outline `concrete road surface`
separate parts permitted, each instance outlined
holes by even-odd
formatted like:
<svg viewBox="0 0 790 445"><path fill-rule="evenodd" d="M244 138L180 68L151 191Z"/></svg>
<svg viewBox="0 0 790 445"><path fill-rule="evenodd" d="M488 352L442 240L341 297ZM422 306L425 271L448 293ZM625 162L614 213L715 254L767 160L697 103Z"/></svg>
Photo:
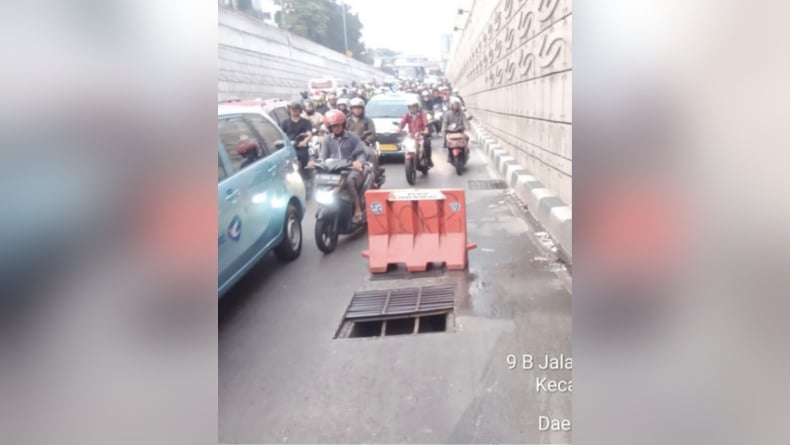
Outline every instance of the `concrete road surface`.
<svg viewBox="0 0 790 445"><path fill-rule="evenodd" d="M570 382L571 322L570 277L556 258L550 244L507 189L469 190L468 180L496 179L486 159L474 145L466 173L459 178L446 160L439 138L433 139L435 167L426 178L418 173L417 188L466 188L469 240L480 246L469 253L469 272L449 272L436 278L371 280L366 261L359 253L367 248L367 234L355 238L341 237L337 250L326 256L316 248L313 235L315 205L311 201L303 226L305 237L301 258L286 265L269 255L221 300L219 334L219 441L223 443L348 442L385 443L497 442L571 443L571 395L566 385ZM417 286L438 283L454 284L457 288L453 324L448 332L363 338L332 339L355 290ZM386 188L407 188L402 163L388 162ZM538 369L548 359L550 370Z"/></svg>

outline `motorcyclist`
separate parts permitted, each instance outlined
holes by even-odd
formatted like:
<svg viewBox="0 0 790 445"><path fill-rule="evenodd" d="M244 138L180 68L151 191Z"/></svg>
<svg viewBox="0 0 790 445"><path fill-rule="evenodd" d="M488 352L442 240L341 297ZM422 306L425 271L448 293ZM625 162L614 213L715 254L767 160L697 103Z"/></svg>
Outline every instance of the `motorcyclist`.
<svg viewBox="0 0 790 445"><path fill-rule="evenodd" d="M328 107L332 110L337 109L337 95L334 93L330 93L327 97L327 103Z"/></svg>
<svg viewBox="0 0 790 445"><path fill-rule="evenodd" d="M459 100L462 107L465 107L465 105L464 101L460 95L458 90L457 89L453 89L452 92L452 96L457 98Z"/></svg>
<svg viewBox="0 0 790 445"><path fill-rule="evenodd" d="M326 97L325 93L321 93L316 100L316 112L322 115L323 115L330 110L329 106L326 103Z"/></svg>
<svg viewBox="0 0 790 445"><path fill-rule="evenodd" d="M345 186L352 198L354 205L353 223L362 222L363 217L359 189L362 183L364 163L367 159L365 145L359 137L345 128L346 117L340 110L331 110L325 115L324 122L330 133L324 139L318 157L321 161L328 159L342 159L353 161L353 169L347 177Z"/></svg>
<svg viewBox="0 0 790 445"><path fill-rule="evenodd" d="M446 148L446 135L450 126L455 123L456 131L465 131L470 128L467 120L461 106L461 101L458 97L454 96L450 98L450 109L443 115L442 132L442 136L444 141L444 145ZM452 154L448 149L448 162L452 163Z"/></svg>
<svg viewBox="0 0 790 445"><path fill-rule="evenodd" d="M304 110L303 117L307 119L311 122L313 129L321 129L323 122L323 115L316 110L314 105L312 101L308 100L304 102Z"/></svg>
<svg viewBox="0 0 790 445"><path fill-rule="evenodd" d="M366 92L364 88L359 88L356 92L356 93L354 97L356 98L360 98L365 103L367 103L368 98L366 94Z"/></svg>
<svg viewBox="0 0 790 445"><path fill-rule="evenodd" d="M378 161L378 157L374 147L376 140L376 129L373 120L365 116L365 102L360 98L354 98L350 100L351 116L348 118L346 127L350 131L358 135L367 145L366 154L368 159L374 166L377 177L381 172ZM366 136L364 135L370 133Z"/></svg>
<svg viewBox="0 0 790 445"><path fill-rule="evenodd" d="M337 109L343 112L346 117L348 118L350 114L350 110L348 109L349 99L347 98L342 97L342 98L337 99Z"/></svg>
<svg viewBox="0 0 790 445"><path fill-rule="evenodd" d="M420 133L424 135L423 141L423 145L425 156L428 161L429 167L433 167L430 139L430 131L425 113L420 110L420 104L418 98L409 99L408 106L408 111L403 117L399 125L398 130L399 132L408 124L409 133L414 134Z"/></svg>
<svg viewBox="0 0 790 445"><path fill-rule="evenodd" d="M437 105L444 105L445 101L439 94L439 90L434 88L431 99L434 106Z"/></svg>
<svg viewBox="0 0 790 445"><path fill-rule="evenodd" d="M290 140L295 141L297 157L302 168L306 166L309 160L309 155L308 144L311 137L313 127L310 121L301 116L302 110L302 104L298 101L294 101L289 104L290 118L282 123L282 130ZM299 141L295 140L301 135L303 135Z"/></svg>
<svg viewBox="0 0 790 445"><path fill-rule="evenodd" d="M449 95L448 88L445 86L443 86L439 88L439 95L442 99L444 102L448 101L450 96Z"/></svg>
<svg viewBox="0 0 790 445"><path fill-rule="evenodd" d="M431 112L433 111L433 107L435 103L434 99L431 97L430 93L427 89L422 91L421 96L427 112Z"/></svg>

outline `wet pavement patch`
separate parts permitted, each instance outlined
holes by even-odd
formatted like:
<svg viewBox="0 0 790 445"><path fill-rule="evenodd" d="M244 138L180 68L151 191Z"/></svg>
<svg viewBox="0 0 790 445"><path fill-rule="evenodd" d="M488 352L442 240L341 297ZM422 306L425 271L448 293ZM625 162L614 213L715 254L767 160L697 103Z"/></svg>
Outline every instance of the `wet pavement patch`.
<svg viewBox="0 0 790 445"><path fill-rule="evenodd" d="M397 335L405 335L447 331L452 319L455 297L455 285L435 285L430 286L359 291L355 293L334 338L375 337Z"/></svg>
<svg viewBox="0 0 790 445"><path fill-rule="evenodd" d="M503 180L495 179L493 180L468 180L468 188L471 190L483 190L506 189L508 184Z"/></svg>
<svg viewBox="0 0 790 445"><path fill-rule="evenodd" d="M439 277L443 276L447 271L445 263L428 263L426 271L416 272L409 272L404 264L389 264L387 272L371 274L371 281L376 281L398 279L413 279Z"/></svg>

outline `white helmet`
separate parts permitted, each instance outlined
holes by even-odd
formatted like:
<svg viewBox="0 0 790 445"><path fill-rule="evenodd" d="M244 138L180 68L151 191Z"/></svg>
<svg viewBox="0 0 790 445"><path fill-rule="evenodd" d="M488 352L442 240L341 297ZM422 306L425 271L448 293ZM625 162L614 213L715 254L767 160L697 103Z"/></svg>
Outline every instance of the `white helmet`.
<svg viewBox="0 0 790 445"><path fill-rule="evenodd" d="M348 98L338 98L337 101L337 105L344 105L348 106L349 102Z"/></svg>
<svg viewBox="0 0 790 445"><path fill-rule="evenodd" d="M358 98L352 98L349 102L349 106L350 108L359 107L365 107L365 103L362 99L357 97Z"/></svg>
<svg viewBox="0 0 790 445"><path fill-rule="evenodd" d="M414 98L410 98L407 103L408 108L409 107L414 106L418 106L418 108L420 104L418 99L415 96Z"/></svg>
<svg viewBox="0 0 790 445"><path fill-rule="evenodd" d="M457 97L455 96L451 96L453 97L450 97L449 101L451 105L455 103L459 104L459 105L461 104L461 100Z"/></svg>

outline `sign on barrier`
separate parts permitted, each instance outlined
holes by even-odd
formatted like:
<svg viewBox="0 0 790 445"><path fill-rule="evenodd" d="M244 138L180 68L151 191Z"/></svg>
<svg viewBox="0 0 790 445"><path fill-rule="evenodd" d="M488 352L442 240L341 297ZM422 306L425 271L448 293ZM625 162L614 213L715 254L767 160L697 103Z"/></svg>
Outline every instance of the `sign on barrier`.
<svg viewBox="0 0 790 445"><path fill-rule="evenodd" d="M372 190L366 192L369 249L362 254L369 259L369 268L372 273L386 272L389 264L405 264L408 271L425 271L430 263L443 262L449 270L464 270L467 266L468 250L475 248L476 244L467 242L467 232L465 195L463 189L428 190Z"/></svg>
<svg viewBox="0 0 790 445"><path fill-rule="evenodd" d="M408 189L404 190L396 190L390 192L388 200L391 201L400 201L423 200L440 200L445 199L445 195L441 193L441 191L433 189L425 190Z"/></svg>

